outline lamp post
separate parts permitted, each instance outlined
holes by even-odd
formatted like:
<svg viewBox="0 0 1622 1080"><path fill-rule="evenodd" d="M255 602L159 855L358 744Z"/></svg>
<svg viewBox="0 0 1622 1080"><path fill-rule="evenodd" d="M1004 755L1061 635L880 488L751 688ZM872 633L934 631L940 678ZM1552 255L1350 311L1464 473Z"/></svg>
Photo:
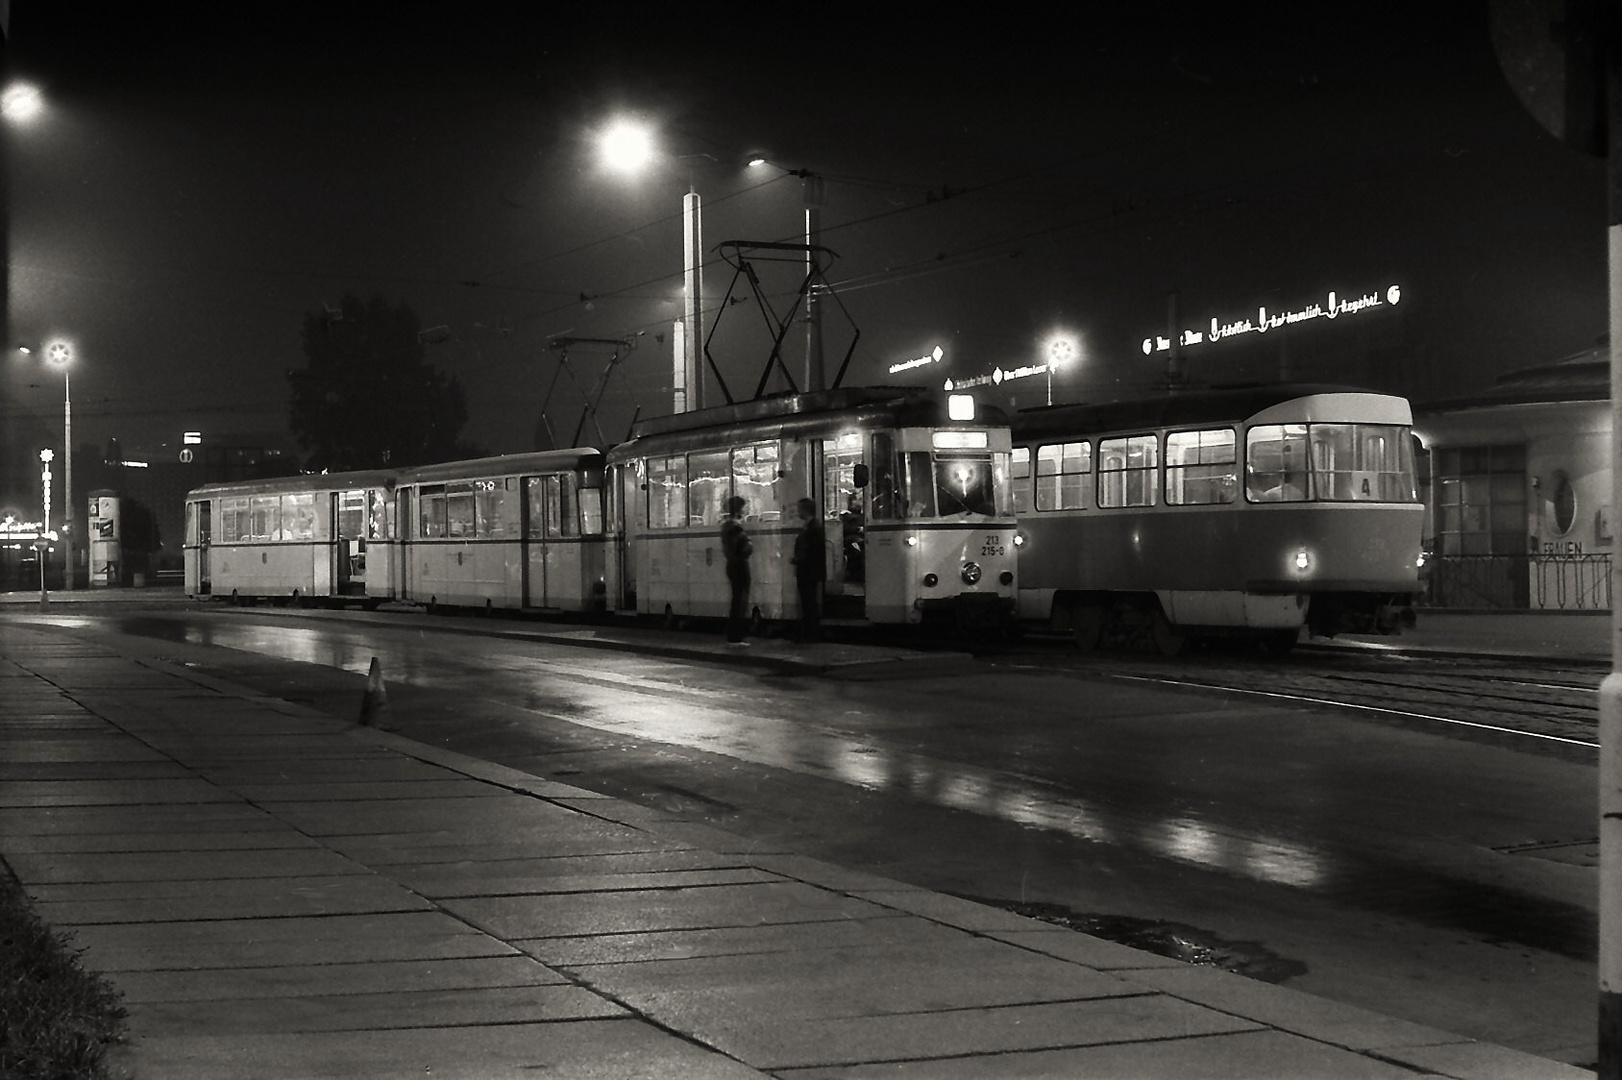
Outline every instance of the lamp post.
<svg viewBox="0 0 1622 1080"><path fill-rule="evenodd" d="M1050 339L1047 345L1046 375L1047 391L1047 405L1053 405L1053 374L1055 369L1066 365L1074 360L1076 353L1076 346L1073 340L1067 337L1061 336Z"/></svg>
<svg viewBox="0 0 1622 1080"><path fill-rule="evenodd" d="M64 486L63 509L63 540L66 560L64 586L69 592L75 588L74 519L72 456L72 423L70 365L72 358L72 347L64 341L54 341L47 346L46 362L62 371L64 382Z"/></svg>
<svg viewBox="0 0 1622 1080"><path fill-rule="evenodd" d="M51 507L50 486L52 475L50 464L54 456L50 448L45 448L38 453L42 466L41 478L42 488L42 506L43 516L39 535L36 539L35 545L40 577L40 604L42 608L48 606L48 598L45 569L46 555L49 545L48 539Z"/></svg>
<svg viewBox="0 0 1622 1080"><path fill-rule="evenodd" d="M673 411L680 413L703 408L702 347L702 200L691 182L682 202L684 246L684 311L677 338L680 346L676 358L673 382ZM604 164L617 172L634 173L646 166L656 155L655 141L648 126L628 120L619 120L610 125L598 138L599 155Z"/></svg>

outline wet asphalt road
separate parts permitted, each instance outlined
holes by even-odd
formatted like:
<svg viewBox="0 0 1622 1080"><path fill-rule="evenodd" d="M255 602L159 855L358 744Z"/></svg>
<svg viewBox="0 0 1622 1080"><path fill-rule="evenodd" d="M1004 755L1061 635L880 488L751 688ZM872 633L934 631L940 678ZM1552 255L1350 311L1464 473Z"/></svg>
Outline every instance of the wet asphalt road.
<svg viewBox="0 0 1622 1080"><path fill-rule="evenodd" d="M1162 947L1343 1001L1579 1064L1593 1061L1594 870L1583 862L1595 826L1592 752L1317 704L1297 696L1265 697L1142 677L1164 665L1013 649L986 660L877 681L763 675L746 669L483 637L473 621L214 610L36 617L83 632L132 634L162 655L340 715L355 715L371 656L384 664L393 724L405 735L689 816L759 840L934 888L1019 908L1137 944ZM1290 665L1252 672L1262 682L1330 678L1366 695L1377 679L1292 656ZM1549 711L1575 708L1571 690L1549 676Z"/></svg>

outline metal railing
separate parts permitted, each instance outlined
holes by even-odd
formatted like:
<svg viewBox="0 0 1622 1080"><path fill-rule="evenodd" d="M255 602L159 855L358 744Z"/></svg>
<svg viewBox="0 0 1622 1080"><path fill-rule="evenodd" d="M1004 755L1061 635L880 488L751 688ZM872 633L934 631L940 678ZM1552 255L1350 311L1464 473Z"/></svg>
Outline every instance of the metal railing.
<svg viewBox="0 0 1622 1080"><path fill-rule="evenodd" d="M1608 610L1612 607L1611 558L1609 554L1572 555L1433 555L1428 562L1423 599L1427 606L1472 609L1506 609L1596 611Z"/></svg>

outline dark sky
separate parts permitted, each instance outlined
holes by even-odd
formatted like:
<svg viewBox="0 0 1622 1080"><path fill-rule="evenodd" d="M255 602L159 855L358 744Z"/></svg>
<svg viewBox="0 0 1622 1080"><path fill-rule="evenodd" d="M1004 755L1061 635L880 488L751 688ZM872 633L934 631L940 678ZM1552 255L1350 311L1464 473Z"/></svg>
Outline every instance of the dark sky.
<svg viewBox="0 0 1622 1080"><path fill-rule="evenodd" d="M1170 292L1186 328L1401 288L1400 305L1190 348L1188 374L1212 383L1289 375L1354 382L1433 399L1488 385L1495 374L1585 349L1605 330L1603 167L1550 139L1522 110L1495 63L1484 3L1368 3L1305 16L1298 6L1132 4L1133 17L1020 14L1017 6L866 8L813 5L580 5L572 15L513 15L514 5L351 5L143 5L14 0L7 58L11 75L40 85L49 110L33 127L7 132L10 205L9 334L15 344L64 336L74 344L75 439L154 449L190 427L211 434L285 432L288 369L300 366L303 318L349 293L410 305L425 326L448 328L426 355L467 389L471 438L496 453L527 450L555 367L554 335L637 339L605 397L604 430L620 438L635 406L649 416L669 411L670 324L681 313L681 195L691 181L704 196L704 241L798 239L802 184L781 169L743 170L749 152L826 176L822 242L839 254L828 276L860 334L847 382L930 384L1033 363L1051 331L1075 334L1083 359L1055 377L1055 398L1072 401L1151 385L1165 370L1139 343L1166 328ZM658 125L668 158L635 180L602 173L590 137L615 110L633 110ZM751 394L763 363L760 313L738 304L721 317L714 343L735 394ZM0 421L60 420L60 380L16 359L7 363ZM565 378L552 393L552 426L566 442L580 416L580 395ZM1040 404L1046 387L1037 377L997 390L999 404ZM712 320L733 269L712 261L704 284ZM885 369L939 345L945 362L900 378ZM582 385L594 383L608 354L583 348L571 354ZM774 264L764 281L780 310L797 279ZM826 326L835 363L852 337L836 308Z"/></svg>

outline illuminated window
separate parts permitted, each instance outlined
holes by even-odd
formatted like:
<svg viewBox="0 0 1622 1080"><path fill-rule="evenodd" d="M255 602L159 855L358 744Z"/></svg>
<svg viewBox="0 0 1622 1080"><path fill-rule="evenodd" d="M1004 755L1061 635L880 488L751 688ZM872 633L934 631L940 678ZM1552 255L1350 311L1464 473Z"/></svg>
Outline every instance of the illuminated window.
<svg viewBox="0 0 1622 1080"><path fill-rule="evenodd" d="M1155 506L1159 472L1158 438L1152 434L1100 440L1098 454L1098 506L1103 508Z"/></svg>
<svg viewBox="0 0 1622 1080"><path fill-rule="evenodd" d="M1228 428L1173 432L1166 436L1166 502L1170 505L1202 505L1231 503L1235 500L1237 488L1237 450L1234 430Z"/></svg>
<svg viewBox="0 0 1622 1080"><path fill-rule="evenodd" d="M1026 447L1015 447L1010 458L1009 474L1013 490L1014 513L1019 514L1028 513L1032 507L1030 475L1030 449Z"/></svg>
<svg viewBox="0 0 1622 1080"><path fill-rule="evenodd" d="M423 538L440 538L446 536L445 501L444 485L428 485L421 488L419 494L419 536Z"/></svg>
<svg viewBox="0 0 1622 1080"><path fill-rule="evenodd" d="M1037 452L1035 502L1038 511L1085 508L1086 504L1086 490L1088 478L1092 471L1091 443L1084 441L1039 446Z"/></svg>
<svg viewBox="0 0 1622 1080"><path fill-rule="evenodd" d="M685 455L675 455L667 457L648 459L646 463L647 474L648 522L650 528L678 528L687 525L687 467Z"/></svg>

